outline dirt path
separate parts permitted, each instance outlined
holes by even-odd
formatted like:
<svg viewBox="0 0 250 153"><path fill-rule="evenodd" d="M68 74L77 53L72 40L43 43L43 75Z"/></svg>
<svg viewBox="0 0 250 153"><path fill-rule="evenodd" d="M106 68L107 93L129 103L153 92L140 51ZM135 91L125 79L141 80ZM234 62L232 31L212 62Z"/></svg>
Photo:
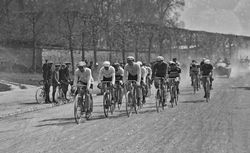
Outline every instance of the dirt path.
<svg viewBox="0 0 250 153"><path fill-rule="evenodd" d="M95 104L93 117L92 120L84 122L80 125L76 125L73 118L73 104L69 104L57 107L7 118L0 120L0 152L9 153L17 152L24 153L40 153L44 152L59 153L77 153L81 152L88 153L98 152L113 153L146 153L229 153L250 153L250 140L249 136L250 132L250 105L249 101L250 89L246 84L250 84L250 79L246 77L241 77L237 79L228 79L218 78L215 84L211 101L207 104L203 99L202 91L195 95L192 94L192 89L188 87L182 89L179 106L173 108L169 108L158 114L155 109L154 100L153 96L147 99L147 103L143 109L139 114L133 114L129 119L126 115L124 105L121 111L117 111L111 118L104 118L102 108L101 97L94 97Z"/></svg>

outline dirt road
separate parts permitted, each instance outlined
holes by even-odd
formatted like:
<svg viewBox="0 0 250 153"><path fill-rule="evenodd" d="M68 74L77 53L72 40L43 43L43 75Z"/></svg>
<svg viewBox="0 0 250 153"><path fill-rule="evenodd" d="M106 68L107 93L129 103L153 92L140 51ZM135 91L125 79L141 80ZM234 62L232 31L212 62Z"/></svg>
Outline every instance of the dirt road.
<svg viewBox="0 0 250 153"><path fill-rule="evenodd" d="M164 109L166 110L160 113L156 112L154 101L154 95L147 99L147 103L139 114L133 114L129 119L126 115L124 105L121 111L117 111L111 118L104 118L101 101L102 97L95 97L93 118L89 121L84 121L79 125L75 124L73 116L73 104L69 104L44 110L19 115L1 119L0 122L0 153L87 153L103 153L195 153L250 153L250 104L249 100L250 92L250 78L246 77L238 77L229 79L221 78L217 78L212 93L212 98L210 102L206 103L203 98L203 91L193 95L191 87L185 87L181 89L180 101L177 107Z"/></svg>

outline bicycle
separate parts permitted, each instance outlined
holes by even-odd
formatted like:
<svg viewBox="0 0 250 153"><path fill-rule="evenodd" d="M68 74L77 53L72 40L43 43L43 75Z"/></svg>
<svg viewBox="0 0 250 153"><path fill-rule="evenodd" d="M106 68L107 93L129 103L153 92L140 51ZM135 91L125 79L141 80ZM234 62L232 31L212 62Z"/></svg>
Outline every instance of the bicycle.
<svg viewBox="0 0 250 153"><path fill-rule="evenodd" d="M36 91L35 96L36 102L40 104L41 104L45 103L46 95L45 89L45 85L44 80L40 80L39 83L39 85L41 85Z"/></svg>
<svg viewBox="0 0 250 153"><path fill-rule="evenodd" d="M151 82L150 84L151 81L149 77L147 75L146 82L146 89L145 87L146 95L147 97L151 96Z"/></svg>
<svg viewBox="0 0 250 153"><path fill-rule="evenodd" d="M115 109L116 102L114 100L112 96L112 89L113 87L111 85L111 81L102 81L104 93L103 96L103 105L104 113L105 117L108 117L109 115L109 111L112 116Z"/></svg>
<svg viewBox="0 0 250 153"><path fill-rule="evenodd" d="M160 112L160 106L163 111L164 109L164 101L163 103L164 96L167 96L163 94L165 93L164 92L166 88L165 86L167 85L164 84L165 78L163 77L155 77L155 80L153 81L158 81L158 84L161 86L157 88L156 94L155 99L156 97L156 108L157 112Z"/></svg>
<svg viewBox="0 0 250 153"><path fill-rule="evenodd" d="M193 89L195 95L198 90L199 92L199 79L197 74L193 74L192 79L193 85Z"/></svg>
<svg viewBox="0 0 250 153"><path fill-rule="evenodd" d="M82 117L85 111L85 116L86 120L88 120L90 119L93 106L93 99L91 94L86 90L87 85L79 84L77 84L77 90L75 90L74 95L75 95L74 104L74 117L77 124L80 124Z"/></svg>
<svg viewBox="0 0 250 153"><path fill-rule="evenodd" d="M205 90L205 94L206 96L205 99L206 97L206 101L207 103L210 99L210 89L211 91L210 84L210 75L202 75L203 82L203 86Z"/></svg>
<svg viewBox="0 0 250 153"><path fill-rule="evenodd" d="M65 93L63 91L62 84L68 85L70 83L61 81L61 84L58 85L58 87L57 100L59 105L68 103L72 101L73 97L70 95L69 99L67 99L67 95L65 95Z"/></svg>
<svg viewBox="0 0 250 153"><path fill-rule="evenodd" d="M122 93L122 88L123 88L120 82L121 81L116 81L116 84L114 96L115 101L117 104L118 110L120 110L122 104L123 94L122 96L123 91Z"/></svg>
<svg viewBox="0 0 250 153"><path fill-rule="evenodd" d="M140 105L138 105L139 102L137 100L137 96L136 87L137 89L136 85L136 81L132 80L128 80L126 84L126 92L125 96L126 100L126 108L127 116L130 117L132 113L133 108L136 114L138 113L138 108L139 110Z"/></svg>
<svg viewBox="0 0 250 153"><path fill-rule="evenodd" d="M171 107L173 107L173 103L175 103L176 106L178 101L177 85L177 80L178 82L177 78L168 78L169 84L170 95L170 99Z"/></svg>

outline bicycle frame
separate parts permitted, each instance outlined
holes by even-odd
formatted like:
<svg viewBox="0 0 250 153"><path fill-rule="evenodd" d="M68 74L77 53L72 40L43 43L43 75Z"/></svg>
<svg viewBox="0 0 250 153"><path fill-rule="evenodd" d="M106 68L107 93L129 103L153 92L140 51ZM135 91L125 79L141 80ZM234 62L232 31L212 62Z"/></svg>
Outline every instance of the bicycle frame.
<svg viewBox="0 0 250 153"><path fill-rule="evenodd" d="M177 95L178 97L177 90L177 85L176 78L168 78L170 89L170 94L171 98L170 102L173 108L173 105L174 101L177 106L177 97L178 99Z"/></svg>
<svg viewBox="0 0 250 153"><path fill-rule="evenodd" d="M203 86L205 91L206 99L207 103L210 99L210 89L211 91L210 86L210 75L202 75L203 82Z"/></svg>

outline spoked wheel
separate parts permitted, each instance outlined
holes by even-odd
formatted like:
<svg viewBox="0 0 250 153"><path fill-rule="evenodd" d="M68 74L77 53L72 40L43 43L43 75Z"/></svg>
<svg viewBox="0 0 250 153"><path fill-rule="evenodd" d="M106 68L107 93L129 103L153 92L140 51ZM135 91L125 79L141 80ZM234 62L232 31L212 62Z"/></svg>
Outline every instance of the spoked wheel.
<svg viewBox="0 0 250 153"><path fill-rule="evenodd" d="M57 100L59 105L64 104L68 103L67 102L66 97L65 99L65 95L61 89L59 89L59 94L58 92Z"/></svg>
<svg viewBox="0 0 250 153"><path fill-rule="evenodd" d="M41 104L45 103L45 99L46 97L45 92L43 87L39 87L41 88L38 88L35 95L36 101L37 103Z"/></svg>
<svg viewBox="0 0 250 153"><path fill-rule="evenodd" d="M171 106L173 109L173 104L175 101L175 94L174 96L175 92L174 94L174 88L172 86L171 88L170 91L171 89L170 96L170 100Z"/></svg>
<svg viewBox="0 0 250 153"><path fill-rule="evenodd" d="M208 82L206 84L206 102L209 102L210 98L210 86Z"/></svg>
<svg viewBox="0 0 250 153"><path fill-rule="evenodd" d="M82 107L80 103L80 97L79 99L78 94L75 98L74 103L74 117L77 124L81 124L80 123L82 115Z"/></svg>
<svg viewBox="0 0 250 153"><path fill-rule="evenodd" d="M108 99L109 101L107 93L104 93L103 100L103 106L105 118L106 117L110 116L109 115L109 104Z"/></svg>
<svg viewBox="0 0 250 153"><path fill-rule="evenodd" d="M174 94L175 92L174 99L175 104L177 107L178 97L178 93L176 88L175 87L175 91Z"/></svg>
<svg viewBox="0 0 250 153"><path fill-rule="evenodd" d="M161 91L157 90L156 99L156 108L157 112L160 112L161 99L160 92Z"/></svg>
<svg viewBox="0 0 250 153"><path fill-rule="evenodd" d="M134 107L133 104L133 98L131 92L127 92L126 95L126 108L127 116L130 117L132 113L133 107Z"/></svg>
<svg viewBox="0 0 250 153"><path fill-rule="evenodd" d="M113 99L112 101L111 99L110 108L111 115L113 115L114 112L116 107L116 103Z"/></svg>
<svg viewBox="0 0 250 153"><path fill-rule="evenodd" d="M117 104L118 110L120 110L122 103L122 95L120 98L120 93L122 92L121 89L119 89L117 95L118 99L117 97Z"/></svg>

